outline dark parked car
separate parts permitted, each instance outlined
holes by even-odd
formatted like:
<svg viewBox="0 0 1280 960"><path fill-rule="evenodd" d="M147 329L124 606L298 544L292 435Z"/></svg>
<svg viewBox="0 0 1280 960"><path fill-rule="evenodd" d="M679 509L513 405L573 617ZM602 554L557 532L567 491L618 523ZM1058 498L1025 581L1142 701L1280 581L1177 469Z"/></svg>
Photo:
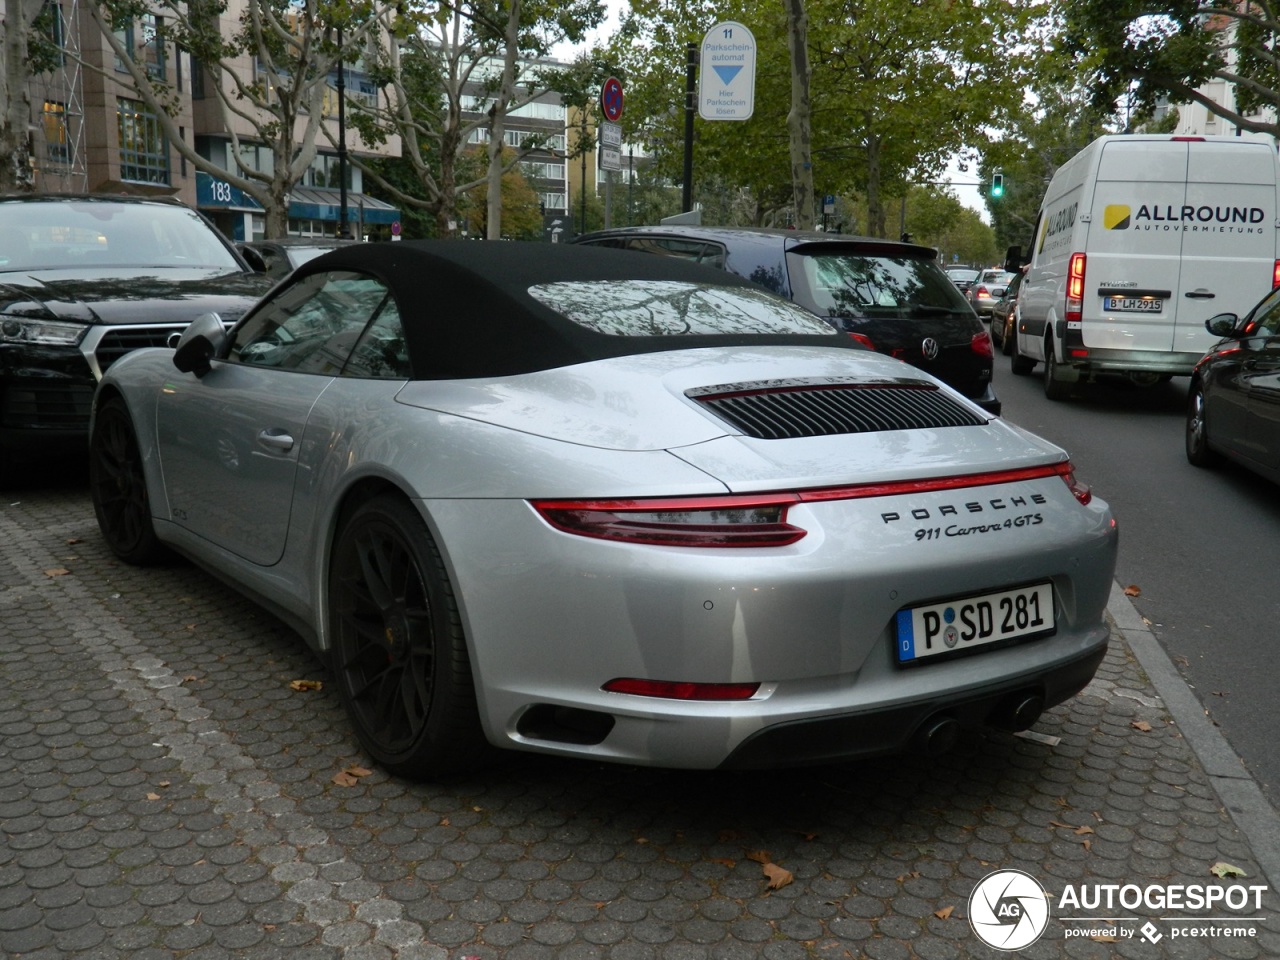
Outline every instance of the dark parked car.
<svg viewBox="0 0 1280 960"><path fill-rule="evenodd" d="M347 244L359 241L348 239L318 237L293 237L269 240L243 241L235 245L250 266L274 280L281 280L299 266L320 255Z"/></svg>
<svg viewBox="0 0 1280 960"><path fill-rule="evenodd" d="M9 461L19 449L53 453L57 448L82 449L87 441L91 400L97 381L115 360L138 347L162 346L198 316L214 310L230 323L250 308L271 284L252 272L221 233L194 210L174 200L80 195L0 197L0 460Z"/></svg>
<svg viewBox="0 0 1280 960"><path fill-rule="evenodd" d="M1002 296L993 306L990 331L993 342L1001 348L1001 352L1007 356L1012 354L1012 343L1015 332L1014 327L1017 317L1017 303L1019 291L1025 276L1025 268L1015 275Z"/></svg>
<svg viewBox="0 0 1280 960"><path fill-rule="evenodd" d="M818 232L678 226L624 228L590 233L574 239L574 243L634 250L708 264L759 283L819 315L870 348L905 361L939 378L995 415L1002 409L992 387L993 351L989 334L937 263L934 249L907 243Z"/></svg>
<svg viewBox="0 0 1280 960"><path fill-rule="evenodd" d="M1192 465L1211 466L1224 456L1280 484L1280 358L1280 287L1263 298L1243 319L1229 313L1217 315L1204 323L1210 333L1223 338L1199 361L1191 376L1186 421L1186 454Z"/></svg>

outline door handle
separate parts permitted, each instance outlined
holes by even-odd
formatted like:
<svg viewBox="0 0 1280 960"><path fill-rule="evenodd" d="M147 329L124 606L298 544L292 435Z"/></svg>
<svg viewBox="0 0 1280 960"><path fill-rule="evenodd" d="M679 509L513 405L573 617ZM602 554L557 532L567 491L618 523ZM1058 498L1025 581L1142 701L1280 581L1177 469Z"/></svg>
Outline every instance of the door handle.
<svg viewBox="0 0 1280 960"><path fill-rule="evenodd" d="M1185 298L1198 299L1211 299L1215 298L1215 294L1202 288L1198 288L1197 290L1189 291L1184 294Z"/></svg>
<svg viewBox="0 0 1280 960"><path fill-rule="evenodd" d="M293 437L287 433L276 430L263 430L257 436L257 441L260 445L272 450L284 453L290 451L295 443Z"/></svg>

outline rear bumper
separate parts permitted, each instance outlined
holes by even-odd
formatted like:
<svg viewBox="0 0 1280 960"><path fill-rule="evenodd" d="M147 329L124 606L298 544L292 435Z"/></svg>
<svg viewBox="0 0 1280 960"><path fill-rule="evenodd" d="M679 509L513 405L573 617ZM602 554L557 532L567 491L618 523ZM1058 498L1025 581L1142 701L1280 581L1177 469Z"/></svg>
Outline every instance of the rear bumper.
<svg viewBox="0 0 1280 960"><path fill-rule="evenodd" d="M1152 351L1136 351L1083 348L1088 350L1088 357L1080 359L1069 356L1063 361L1063 365L1074 368L1084 373L1121 373L1138 372L1177 376L1189 376L1203 355L1202 353L1183 353Z"/></svg>
<svg viewBox="0 0 1280 960"><path fill-rule="evenodd" d="M966 728L987 725L1011 727L1010 716L1015 706L1028 697L1039 697L1046 708L1061 703L1082 690L1091 680L1107 651L1106 639L1099 646L1042 674L1033 673L1011 678L961 694L864 713L778 724L762 730L745 741L721 764L724 769L760 768L828 763L899 752L910 747L920 732L937 720L953 719Z"/></svg>

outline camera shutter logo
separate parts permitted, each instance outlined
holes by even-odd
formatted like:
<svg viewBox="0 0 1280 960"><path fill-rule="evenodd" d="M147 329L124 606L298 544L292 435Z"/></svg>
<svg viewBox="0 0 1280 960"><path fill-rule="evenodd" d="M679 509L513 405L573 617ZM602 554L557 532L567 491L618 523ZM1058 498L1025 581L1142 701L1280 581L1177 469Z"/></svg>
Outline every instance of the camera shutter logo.
<svg viewBox="0 0 1280 960"><path fill-rule="evenodd" d="M1041 937L1047 927L1049 915L1049 902L1045 890L1035 878L1019 870L1000 870L987 875L975 887L969 899L969 921L974 932L980 940L999 951L1017 951L1029 946Z"/></svg>

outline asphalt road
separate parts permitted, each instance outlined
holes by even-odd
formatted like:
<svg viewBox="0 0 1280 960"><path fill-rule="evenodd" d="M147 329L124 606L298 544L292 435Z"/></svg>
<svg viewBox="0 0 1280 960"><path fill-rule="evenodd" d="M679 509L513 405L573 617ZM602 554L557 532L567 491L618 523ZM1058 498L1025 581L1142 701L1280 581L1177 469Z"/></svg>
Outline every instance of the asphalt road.
<svg viewBox="0 0 1280 960"><path fill-rule="evenodd" d="M1070 453L1081 478L1114 507L1121 533L1117 580L1140 591L1132 599L1205 708L1263 788L1272 805L1280 808L1280 710L1276 710L1275 666L1280 609L1280 488L1232 464L1208 471L1191 466L1184 456L1183 433L1187 380L1181 379L1152 388L1136 388L1119 381L1080 386L1071 402L1054 403L1043 396L1040 365L1028 378L1011 375L1007 358L997 356L996 387L1006 418L1065 447Z"/></svg>

